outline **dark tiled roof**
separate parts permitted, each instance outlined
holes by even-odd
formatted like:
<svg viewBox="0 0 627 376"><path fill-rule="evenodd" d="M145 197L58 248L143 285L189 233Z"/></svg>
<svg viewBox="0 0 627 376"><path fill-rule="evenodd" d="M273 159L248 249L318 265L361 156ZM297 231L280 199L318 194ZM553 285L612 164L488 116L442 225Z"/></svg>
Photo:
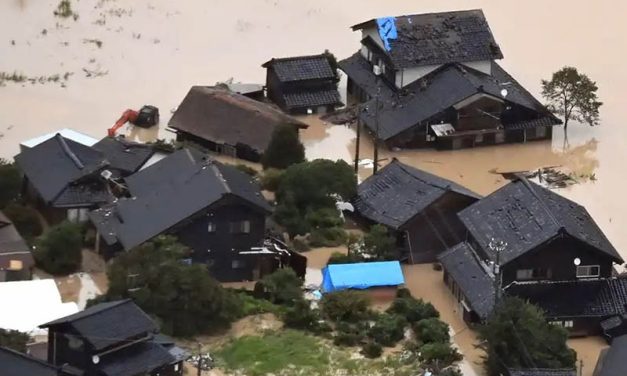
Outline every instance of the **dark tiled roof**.
<svg viewBox="0 0 627 376"><path fill-rule="evenodd" d="M523 129L527 129L541 127L551 127L557 125L555 117L546 116L541 118L522 121L509 124L504 124L504 128L507 130Z"/></svg>
<svg viewBox="0 0 627 376"><path fill-rule="evenodd" d="M610 348L603 351L599 357L594 373L594 376L623 376L627 375L627 334L614 339Z"/></svg>
<svg viewBox="0 0 627 376"><path fill-rule="evenodd" d="M389 44L385 49L396 69L456 62L463 62L483 60L502 59L503 55L493 36L488 24L481 10L459 11L401 16L395 17L384 17L353 26L353 30L374 26L379 30L379 35L384 35L388 27L396 30L397 37L387 39Z"/></svg>
<svg viewBox="0 0 627 376"><path fill-rule="evenodd" d="M65 138L57 134L56 136L32 148L23 151L15 157L15 161L42 198L48 203L54 203L61 196L65 194L73 196L72 192L64 192L71 184L78 185L78 180L82 180L91 175L95 175L109 164L102 153L94 149ZM79 198L87 203L98 202L106 195L103 180L93 197L89 195Z"/></svg>
<svg viewBox="0 0 627 376"><path fill-rule="evenodd" d="M470 245L466 243L461 243L448 250L438 256L438 258L443 267L460 288L466 298L471 309L477 313L482 319L486 319L492 311L495 297L493 279L489 276L481 265Z"/></svg>
<svg viewBox="0 0 627 376"><path fill-rule="evenodd" d="M397 229L444 195L452 192L477 199L481 197L458 184L404 164L395 159L376 174L368 178L359 185L357 197L354 201L356 211L361 215L375 222Z"/></svg>
<svg viewBox="0 0 627 376"><path fill-rule="evenodd" d="M576 369L541 369L535 368L537 369L509 369L509 376L576 376Z"/></svg>
<svg viewBox="0 0 627 376"><path fill-rule="evenodd" d="M509 184L463 210L458 215L467 228L486 253L494 260L495 255L491 254L488 245L492 238L506 242L508 246L501 254L501 262L505 264L534 249L541 244L555 237L567 235L591 246L604 253L618 263L623 262L621 257L586 210L585 208L547 189L525 180L519 180Z"/></svg>
<svg viewBox="0 0 627 376"><path fill-rule="evenodd" d="M325 54L320 55L306 56L282 58L278 59L273 59L263 64L262 67L273 69L281 82L288 82L317 79L336 79L336 75L331 66L329 59Z"/></svg>
<svg viewBox="0 0 627 376"><path fill-rule="evenodd" d="M311 107L331 105L340 105L342 104L339 92L335 89L331 90L307 91L284 94L284 99L288 109L296 108Z"/></svg>
<svg viewBox="0 0 627 376"><path fill-rule="evenodd" d="M627 279L611 278L613 279L586 280L555 282L527 282L523 283L515 282L504 289L507 294L520 297L534 303L544 310L549 318L590 317L605 317L625 314L627 302Z"/></svg>
<svg viewBox="0 0 627 376"><path fill-rule="evenodd" d="M168 125L174 129L213 142L226 144L234 146L241 144L247 145L261 153L266 149L276 126L287 124L300 128L307 128L305 124L298 120L285 114L275 107L232 92L225 89L211 87L193 86L190 90L172 117Z"/></svg>
<svg viewBox="0 0 627 376"><path fill-rule="evenodd" d="M147 374L176 362L176 359L171 355L167 349L152 341L147 341L129 347L103 356L98 366L99 370L106 376L131 376Z"/></svg>
<svg viewBox="0 0 627 376"><path fill-rule="evenodd" d="M157 331L157 327L150 317L145 313L131 300L122 300L95 305L80 312L39 326L43 328L52 328L59 327L67 325L94 347L98 351L122 342L128 339L132 339L145 334L151 334Z"/></svg>
<svg viewBox="0 0 627 376"><path fill-rule="evenodd" d="M0 367L2 376L60 376L64 375L57 368L42 361L29 356L6 348L0 347Z"/></svg>
<svg viewBox="0 0 627 376"><path fill-rule="evenodd" d="M154 153L153 148L149 145L132 142L126 140L120 137L105 137L93 146L93 148L103 153L109 164L109 168L120 172L125 175L136 172Z"/></svg>
<svg viewBox="0 0 627 376"><path fill-rule="evenodd" d="M9 219L0 211L0 270L9 268L11 265L11 261L21 261L23 269L29 269L34 266L34 260L30 248L23 239Z"/></svg>
<svg viewBox="0 0 627 376"><path fill-rule="evenodd" d="M511 124L513 128L525 127L550 126L560 124L560 120L554 116L522 86L496 63L492 61L491 76L477 70L458 64L450 64L434 71L404 88L402 92L396 92L384 82L380 82L379 137L386 140L439 114L465 99L480 93L502 99L501 90L508 89L506 101L523 107L537 114L540 120L536 122L532 121ZM358 53L339 63L342 70L373 98L376 94L377 90L376 78L369 65L361 55ZM363 105L367 110L360 115L365 124L373 131L375 130L375 98ZM506 123L503 127L511 126Z"/></svg>
<svg viewBox="0 0 627 376"><path fill-rule="evenodd" d="M166 231L173 226L215 203L226 195L234 195L265 212L271 211L271 207L263 197L258 187L249 176L231 166L224 165L190 149L182 149L128 178L127 182L131 193L134 197L127 199L120 199L113 205L91 212L89 216L107 243L112 244L118 242L128 250Z"/></svg>

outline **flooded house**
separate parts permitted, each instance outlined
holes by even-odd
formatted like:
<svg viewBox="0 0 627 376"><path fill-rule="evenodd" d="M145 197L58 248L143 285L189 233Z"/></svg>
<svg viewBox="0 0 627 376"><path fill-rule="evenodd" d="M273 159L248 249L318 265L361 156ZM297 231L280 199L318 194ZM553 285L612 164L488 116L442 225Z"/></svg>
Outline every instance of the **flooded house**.
<svg viewBox="0 0 627 376"><path fill-rule="evenodd" d="M298 129L305 129L307 125L293 117L285 114L280 110L269 104L263 103L221 87L194 86L190 90L167 125L177 133L177 141L193 143L207 150L226 155L255 162L259 162L270 142L274 129L281 125L290 125Z"/></svg>
<svg viewBox="0 0 627 376"><path fill-rule="evenodd" d="M183 362L186 354L169 340L163 340L155 322L131 300L128 299L98 304L72 315L41 325L41 328L48 329L48 352L47 359L49 364L74 370L73 375L132 376L146 375L157 376L172 376L183 375Z"/></svg>
<svg viewBox="0 0 627 376"><path fill-rule="evenodd" d="M365 227L377 224L385 225L395 238L400 259L412 263L424 263L436 261L437 255L465 239L465 228L457 216L458 212L476 202L480 196L456 183L404 164L394 158L392 162L364 181L358 186L357 195L353 201L356 221Z"/></svg>
<svg viewBox="0 0 627 376"><path fill-rule="evenodd" d="M467 230L466 240L441 254L439 258L444 270L444 279L457 299L466 321L475 322L485 320L493 310L497 288L501 290L500 295L517 296L537 305L545 311L548 320L569 330L572 336L600 334L602 321L615 317L622 317L627 311L627 280L616 276L613 264L624 264L623 260L585 208L547 189L523 179L511 183L461 211L458 216ZM496 270L501 282L495 283Z"/></svg>
<svg viewBox="0 0 627 376"><path fill-rule="evenodd" d="M504 56L493 36L482 10L461 11L376 18L353 26L353 31L362 31L360 51L340 62L339 66L348 76L348 102L359 104L358 118L375 138L391 148L413 148L432 147L450 149L515 142L552 139L552 127L562 123L496 62Z"/></svg>
<svg viewBox="0 0 627 376"><path fill-rule="evenodd" d="M319 55L278 58L274 58L262 65L267 71L266 77L267 97L284 111L291 114L322 114L333 111L343 105L337 88L339 80L335 58L329 53L324 53Z"/></svg>
<svg viewBox="0 0 627 376"><path fill-rule="evenodd" d="M93 149L102 152L109 164L108 170L112 172L112 178L126 177L138 171L147 165L152 158L157 154L153 145L133 142L119 136L117 137L105 137L93 145Z"/></svg>
<svg viewBox="0 0 627 376"><path fill-rule="evenodd" d="M70 376L76 374L63 371L61 367L57 367L35 358L29 355L12 350L8 348L0 347L0 365L2 365L2 372L3 376Z"/></svg>
<svg viewBox="0 0 627 376"><path fill-rule="evenodd" d="M15 162L24 175L23 195L36 206L50 223L57 223L65 219L80 222L87 220L87 213L112 199L106 179L102 174L109 166L104 154L90 147L66 138L60 134L56 135L37 145L23 150L15 158Z"/></svg>
<svg viewBox="0 0 627 376"><path fill-rule="evenodd" d="M99 252L110 258L117 252L131 249L161 234L176 235L180 242L191 249L190 261L208 266L209 273L219 281L230 282L258 279L280 267L298 264L297 274L304 275L306 262L303 257L291 251L284 245L266 237L266 221L272 209L251 177L232 166L222 164L193 149L181 149L143 170L126 178L125 182L128 189L128 197L121 198L112 204L91 212L89 216L99 235Z"/></svg>
<svg viewBox="0 0 627 376"><path fill-rule="evenodd" d="M30 280L32 275L32 270L35 264L30 248L21 236L9 218L0 211L0 282L26 280Z"/></svg>

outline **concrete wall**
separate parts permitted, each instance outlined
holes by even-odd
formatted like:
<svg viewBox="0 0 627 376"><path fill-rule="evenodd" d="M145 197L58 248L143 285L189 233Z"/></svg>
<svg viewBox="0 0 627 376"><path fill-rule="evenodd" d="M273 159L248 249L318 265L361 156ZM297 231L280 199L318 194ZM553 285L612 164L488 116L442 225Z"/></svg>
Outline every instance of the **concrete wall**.
<svg viewBox="0 0 627 376"><path fill-rule="evenodd" d="M396 72L396 76L395 83L398 88L402 88L426 75L431 72L440 67L442 65L428 65L424 66L402 69Z"/></svg>
<svg viewBox="0 0 627 376"><path fill-rule="evenodd" d="M487 74L491 76L491 69L492 65L490 60L482 60L480 61L464 62L463 65L467 66L471 68Z"/></svg>

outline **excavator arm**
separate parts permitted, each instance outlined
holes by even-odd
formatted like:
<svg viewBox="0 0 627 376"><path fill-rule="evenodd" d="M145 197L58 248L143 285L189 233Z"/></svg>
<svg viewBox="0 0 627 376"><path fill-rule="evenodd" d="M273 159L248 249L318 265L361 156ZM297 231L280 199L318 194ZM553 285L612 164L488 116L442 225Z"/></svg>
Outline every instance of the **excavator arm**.
<svg viewBox="0 0 627 376"><path fill-rule="evenodd" d="M108 129L108 137L115 137L117 131L128 122L132 123L136 122L138 116L138 112L134 110L127 109L111 128Z"/></svg>

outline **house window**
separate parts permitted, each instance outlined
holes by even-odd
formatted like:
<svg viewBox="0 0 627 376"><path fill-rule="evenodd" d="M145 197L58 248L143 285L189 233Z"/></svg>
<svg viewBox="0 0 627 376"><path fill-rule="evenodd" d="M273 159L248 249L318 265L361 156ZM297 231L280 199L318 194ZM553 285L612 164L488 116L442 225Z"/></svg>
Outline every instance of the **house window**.
<svg viewBox="0 0 627 376"><path fill-rule="evenodd" d="M533 269L520 269L518 270L517 271L517 275L516 275L518 280L522 280L531 279L533 278Z"/></svg>
<svg viewBox="0 0 627 376"><path fill-rule="evenodd" d="M231 222L230 225L230 232L235 234L240 233L250 233L250 222L249 220L245 220L243 221Z"/></svg>
<svg viewBox="0 0 627 376"><path fill-rule="evenodd" d="M208 233L214 233L216 230L216 224L213 222L209 222L208 225L208 229L207 227Z"/></svg>
<svg viewBox="0 0 627 376"><path fill-rule="evenodd" d="M576 275L577 278L581 278L598 277L600 274L600 266L598 265L585 265L583 266L577 266Z"/></svg>
<svg viewBox="0 0 627 376"><path fill-rule="evenodd" d="M245 266L243 261L239 260L232 260L232 269L236 269L243 268Z"/></svg>
<svg viewBox="0 0 627 376"><path fill-rule="evenodd" d="M573 328L573 324L574 324L572 320L568 320L570 321L564 321L564 323L563 327L568 328Z"/></svg>
<svg viewBox="0 0 627 376"><path fill-rule="evenodd" d="M174 365L174 371L177 372L179 371L179 365L178 363Z"/></svg>
<svg viewBox="0 0 627 376"><path fill-rule="evenodd" d="M551 278L552 274L551 269L545 268L535 268L533 269L521 269L517 270L517 279L520 280L538 279L547 278Z"/></svg>

